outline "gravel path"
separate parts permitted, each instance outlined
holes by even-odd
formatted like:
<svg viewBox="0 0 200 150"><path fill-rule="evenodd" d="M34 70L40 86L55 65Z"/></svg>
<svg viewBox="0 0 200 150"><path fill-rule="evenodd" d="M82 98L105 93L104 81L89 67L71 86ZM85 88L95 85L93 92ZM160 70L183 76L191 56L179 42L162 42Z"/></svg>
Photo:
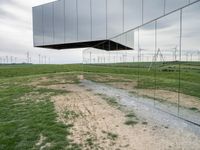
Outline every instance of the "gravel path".
<svg viewBox="0 0 200 150"><path fill-rule="evenodd" d="M103 94L104 94L111 97L115 97L118 101L118 103L129 108L134 110L138 117L145 119L149 122L151 122L159 125L164 125L171 128L175 128L181 132L188 131L193 133L200 137L200 127L183 119L173 116L177 114L177 107L175 106L169 106L166 104L156 102L156 104L152 99L134 96L134 95L129 93L125 90L119 89L100 83L98 83L86 80L82 80L81 85L82 85L96 93ZM184 113L185 118L189 118L196 122L198 124L200 124L200 115L199 113L195 113L189 110L183 109L185 108L180 108L180 113L181 111L183 115ZM172 114L170 114L166 112L170 112Z"/></svg>

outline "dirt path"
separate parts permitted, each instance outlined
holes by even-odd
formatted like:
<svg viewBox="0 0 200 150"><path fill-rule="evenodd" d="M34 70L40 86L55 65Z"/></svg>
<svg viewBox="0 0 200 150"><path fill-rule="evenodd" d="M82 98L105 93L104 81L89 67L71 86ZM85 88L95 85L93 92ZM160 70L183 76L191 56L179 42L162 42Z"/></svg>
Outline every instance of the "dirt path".
<svg viewBox="0 0 200 150"><path fill-rule="evenodd" d="M127 120L126 113L110 105L103 99L101 95L97 95L92 91L88 90L84 87L76 84L66 84L53 85L47 87L49 88L64 89L71 92L69 94L52 97L52 101L54 102L56 111L58 114L58 120L68 125L69 123L73 124L72 134L71 138L77 143L81 144L84 149L98 149L115 150L119 149L130 150L155 150L174 149L172 150L181 149L200 149L200 138L194 134L186 130L182 130L176 129L168 125L162 125L152 121L148 121L143 119L138 116L137 124L133 126L129 126L125 124L126 120ZM71 119L71 122L67 121Z"/></svg>
<svg viewBox="0 0 200 150"><path fill-rule="evenodd" d="M153 98L155 97L157 100L165 102L169 102L169 103L177 105L178 97L178 96L177 92L174 92L165 90L161 90L157 89L158 90L148 89L139 89L133 88L138 84L134 82L110 82L112 83L107 84L120 89L124 89L130 92L136 93L141 96L145 96ZM199 110L200 112L200 100L196 97L183 94L180 94L180 106L190 109Z"/></svg>

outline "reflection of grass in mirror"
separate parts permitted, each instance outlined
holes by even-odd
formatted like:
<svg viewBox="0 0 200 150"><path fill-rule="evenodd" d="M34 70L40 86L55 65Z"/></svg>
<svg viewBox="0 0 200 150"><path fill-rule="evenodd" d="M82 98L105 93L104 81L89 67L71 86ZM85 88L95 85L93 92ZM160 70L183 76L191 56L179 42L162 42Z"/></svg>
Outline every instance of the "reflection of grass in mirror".
<svg viewBox="0 0 200 150"><path fill-rule="evenodd" d="M126 120L125 123L127 125L133 126L138 123L137 121L130 119L128 120Z"/></svg>
<svg viewBox="0 0 200 150"><path fill-rule="evenodd" d="M95 94L97 95L104 99L110 106L118 107L119 109L120 105L119 103L118 103L116 98L114 97L110 97L106 95L102 94Z"/></svg>
<svg viewBox="0 0 200 150"><path fill-rule="evenodd" d="M126 119L126 120L124 124L128 125L133 126L137 124L139 120L138 119L134 112L129 112L129 113L125 115Z"/></svg>
<svg viewBox="0 0 200 150"><path fill-rule="evenodd" d="M103 68L102 72L106 71L111 73L110 74L110 75L122 77L122 75L126 79L131 79L137 81L138 70L139 72L139 83L137 87L138 88L150 89L154 89L155 87L155 65L157 68L157 73L156 80L157 88L160 89L178 92L179 80L179 67L178 62L168 62L166 63L156 63L149 71L149 67L150 63L141 63L139 64L140 68L138 69L137 67L138 63L134 63L124 64L123 63L119 64L114 64L110 66L108 65L94 65L98 68L102 67ZM196 62L181 62L181 92L188 95L195 96L200 98L200 93L197 91L200 91L200 79L199 81L200 75L200 63ZM92 74L89 75L88 79L92 78ZM85 68L87 71L87 66ZM117 81L121 81L123 80L119 80ZM171 70L169 71L166 70Z"/></svg>
<svg viewBox="0 0 200 150"><path fill-rule="evenodd" d="M125 116L131 118L132 118L137 116L132 112L130 113L129 113Z"/></svg>
<svg viewBox="0 0 200 150"><path fill-rule="evenodd" d="M200 111L199 109L195 107L192 107L188 109L190 109L190 110L198 112L196 111Z"/></svg>

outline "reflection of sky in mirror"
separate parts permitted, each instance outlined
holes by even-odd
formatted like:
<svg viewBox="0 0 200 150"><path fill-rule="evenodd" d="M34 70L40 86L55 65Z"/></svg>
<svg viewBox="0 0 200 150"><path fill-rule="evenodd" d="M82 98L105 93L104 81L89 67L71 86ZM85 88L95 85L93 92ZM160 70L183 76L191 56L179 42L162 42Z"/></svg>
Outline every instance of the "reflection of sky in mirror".
<svg viewBox="0 0 200 150"><path fill-rule="evenodd" d="M200 3L191 6L187 8L183 9L183 13L182 40L182 60L191 60L192 56L195 61L199 60L200 46L200 42L199 44L200 38L200 16L197 14L200 14ZM157 52L159 48L166 59L167 60L173 60L176 54L177 59L179 59L179 52L180 46L179 48L180 38L179 40L180 34L180 12L176 12L176 13L171 14L161 19L157 20ZM155 54L155 22L148 24L140 28L140 42L141 54L147 57L156 55Z"/></svg>

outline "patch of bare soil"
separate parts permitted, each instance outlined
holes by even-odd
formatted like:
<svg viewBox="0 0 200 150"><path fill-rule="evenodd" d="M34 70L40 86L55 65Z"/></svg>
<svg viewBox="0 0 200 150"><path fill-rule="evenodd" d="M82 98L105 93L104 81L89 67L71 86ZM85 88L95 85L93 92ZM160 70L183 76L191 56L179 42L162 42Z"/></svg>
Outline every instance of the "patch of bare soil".
<svg viewBox="0 0 200 150"><path fill-rule="evenodd" d="M119 81L128 82L132 80L126 79L123 77L116 76L118 77L116 77L112 75L102 74L100 75L96 74L98 75L90 74L86 74L88 75L84 75L86 79L93 80L96 82L118 82Z"/></svg>
<svg viewBox="0 0 200 150"><path fill-rule="evenodd" d="M45 82L49 82L49 78L45 77L40 77L42 78L38 78L34 80L30 83L31 86L35 86L40 85L40 84Z"/></svg>
<svg viewBox="0 0 200 150"><path fill-rule="evenodd" d="M78 76L74 74L57 74L47 77L41 77L33 80L29 85L34 86L46 86L58 84L72 84L77 83L82 76L80 75Z"/></svg>
<svg viewBox="0 0 200 150"><path fill-rule="evenodd" d="M121 89L127 90L130 91L134 89L135 89L136 85L137 87L137 82L135 81L136 82L131 81L133 82L112 82L107 84L110 85L116 88Z"/></svg>
<svg viewBox="0 0 200 150"><path fill-rule="evenodd" d="M181 149L198 149L200 146L199 138L191 133L179 132L175 129L172 129L165 126L161 126L154 124L145 122L139 119L139 121L136 125L132 126L126 125L125 123L127 119L125 116L126 114L120 110L115 108L110 105L103 99L99 96L94 94L83 87L76 85L69 84L67 85L55 85L50 88L66 88L66 90L71 92L65 95L56 96L52 97L52 101L53 101L55 105L55 109L58 114L58 120L66 124L73 124L71 139L78 144L82 144L82 149L96 149L115 150L119 149L130 150L138 149L136 150L155 150L174 149L172 150Z"/></svg>
<svg viewBox="0 0 200 150"><path fill-rule="evenodd" d="M175 92L164 90L159 90L159 89L155 91L156 90L150 89L136 89L137 83L135 82L113 82L108 84L119 89L124 89L134 93L136 93L140 96L145 96L149 97L154 98L154 95L156 99L161 101L164 102L168 102L173 104L177 104L178 99L178 95L177 92ZM181 93L180 96L180 105L185 108L192 109L196 108L196 109L200 110L200 101L197 97L191 96L184 94Z"/></svg>
<svg viewBox="0 0 200 150"><path fill-rule="evenodd" d="M199 110L200 110L200 100L196 97L191 96L187 95L181 93L180 96L180 105L183 107L191 109L191 108L195 108ZM156 94L155 92L156 97L155 98L165 102L165 101L175 104L177 104L178 98L178 96L177 92L168 91L166 90L156 90ZM154 97L152 94L154 93L154 90L146 89L141 89L140 91L139 89L139 94L142 95L142 93L146 93L143 95L147 96Z"/></svg>
<svg viewBox="0 0 200 150"><path fill-rule="evenodd" d="M44 101L46 98L51 96L51 93L43 93L35 92L31 92L26 94L20 98L21 102L22 103L16 103L16 105L21 105L26 104L27 101L32 101L33 99L35 103L36 102Z"/></svg>
<svg viewBox="0 0 200 150"><path fill-rule="evenodd" d="M47 149L51 147L51 143L45 142L47 138L45 137L41 134L40 133L40 137L38 141L35 145L37 148L38 146L40 150Z"/></svg>

